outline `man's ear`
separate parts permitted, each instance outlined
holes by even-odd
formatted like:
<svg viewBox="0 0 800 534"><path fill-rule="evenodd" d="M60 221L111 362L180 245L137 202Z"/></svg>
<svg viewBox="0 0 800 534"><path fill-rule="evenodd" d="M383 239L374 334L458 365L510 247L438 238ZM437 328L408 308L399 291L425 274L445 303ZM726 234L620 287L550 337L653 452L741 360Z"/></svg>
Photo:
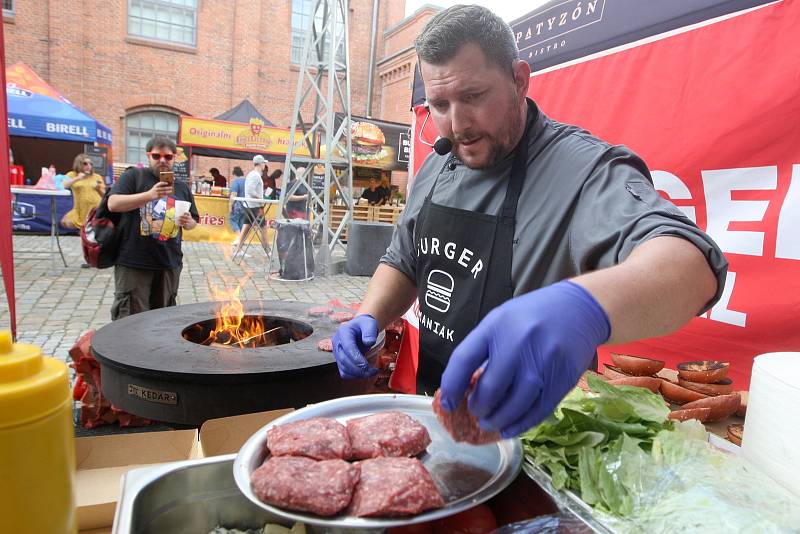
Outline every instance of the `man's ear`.
<svg viewBox="0 0 800 534"><path fill-rule="evenodd" d="M530 66L526 61L520 60L515 60L513 67L515 85L517 93L520 98L527 96L529 85L531 71Z"/></svg>

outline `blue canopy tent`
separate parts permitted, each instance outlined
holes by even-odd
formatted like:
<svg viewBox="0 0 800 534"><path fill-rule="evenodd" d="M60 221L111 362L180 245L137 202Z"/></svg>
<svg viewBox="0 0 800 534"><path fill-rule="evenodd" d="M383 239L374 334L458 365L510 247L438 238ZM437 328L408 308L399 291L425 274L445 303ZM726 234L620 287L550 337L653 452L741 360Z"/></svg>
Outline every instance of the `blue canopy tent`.
<svg viewBox="0 0 800 534"><path fill-rule="evenodd" d="M72 103L43 80L27 65L18 63L6 69L6 89L9 135L86 143L112 144L111 130Z"/></svg>
<svg viewBox="0 0 800 534"><path fill-rule="evenodd" d="M111 130L74 104L37 75L31 68L24 64L18 63L6 68L6 100L8 112L8 131L15 164L23 166L27 184L34 184L40 175L40 168L54 165L59 173L65 173L70 170L75 156L88 151L86 146L106 145L109 152L112 139ZM21 195L29 208L26 212L41 214L36 216L15 213L13 224L14 231L45 233L50 232L50 223L46 216L49 210L47 198ZM96 173L109 176L108 159L94 157ZM57 212L59 217L72 208L71 198L58 198Z"/></svg>

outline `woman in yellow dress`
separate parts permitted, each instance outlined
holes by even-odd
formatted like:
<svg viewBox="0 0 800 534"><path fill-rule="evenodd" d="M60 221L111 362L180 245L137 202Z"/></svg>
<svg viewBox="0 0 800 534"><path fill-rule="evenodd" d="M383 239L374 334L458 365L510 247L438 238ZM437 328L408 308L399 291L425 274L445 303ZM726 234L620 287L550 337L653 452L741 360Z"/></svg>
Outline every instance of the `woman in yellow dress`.
<svg viewBox="0 0 800 534"><path fill-rule="evenodd" d="M62 226L69 228L78 228L83 227L86 218L90 210L98 206L105 192L106 188L103 177L93 172L91 159L85 154L80 154L74 159L73 170L67 173L67 178L62 183L65 188L71 190L73 195L73 209L64 215L61 222Z"/></svg>

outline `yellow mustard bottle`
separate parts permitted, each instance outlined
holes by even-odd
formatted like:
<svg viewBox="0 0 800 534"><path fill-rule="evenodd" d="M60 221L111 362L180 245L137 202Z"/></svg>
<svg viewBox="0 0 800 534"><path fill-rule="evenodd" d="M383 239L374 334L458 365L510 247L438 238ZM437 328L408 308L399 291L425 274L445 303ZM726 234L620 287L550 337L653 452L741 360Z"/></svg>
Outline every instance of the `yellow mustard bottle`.
<svg viewBox="0 0 800 534"><path fill-rule="evenodd" d="M74 495L75 449L71 398L66 364L51 357L44 357L40 348L33 345L13 343L10 332L0 330L0 531L18 534L63 534L77 532Z"/></svg>

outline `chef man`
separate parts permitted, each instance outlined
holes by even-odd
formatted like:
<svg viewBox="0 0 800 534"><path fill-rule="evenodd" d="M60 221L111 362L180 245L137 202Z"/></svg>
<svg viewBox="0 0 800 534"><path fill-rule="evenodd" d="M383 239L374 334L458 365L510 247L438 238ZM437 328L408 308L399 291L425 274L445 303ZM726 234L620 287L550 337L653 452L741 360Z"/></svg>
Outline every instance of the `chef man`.
<svg viewBox="0 0 800 534"><path fill-rule="evenodd" d="M431 394L441 386L443 409L453 410L463 398L475 371L484 368L467 405L485 430L499 430L504 437L516 436L547 418L595 359L597 346L668 334L714 304L721 294L728 264L716 244L670 203L656 193L646 164L629 149L604 142L579 128L552 120L527 98L530 66L519 58L513 33L507 24L484 7L460 5L442 11L430 20L415 42L431 116L441 136L452 140L452 151L445 155L431 154L422 165L389 248L369 284L367 294L356 317L339 328L333 339L335 356L342 378L362 378L376 373L364 359L365 350L376 341L377 332L419 300L420 339L417 393Z"/></svg>

